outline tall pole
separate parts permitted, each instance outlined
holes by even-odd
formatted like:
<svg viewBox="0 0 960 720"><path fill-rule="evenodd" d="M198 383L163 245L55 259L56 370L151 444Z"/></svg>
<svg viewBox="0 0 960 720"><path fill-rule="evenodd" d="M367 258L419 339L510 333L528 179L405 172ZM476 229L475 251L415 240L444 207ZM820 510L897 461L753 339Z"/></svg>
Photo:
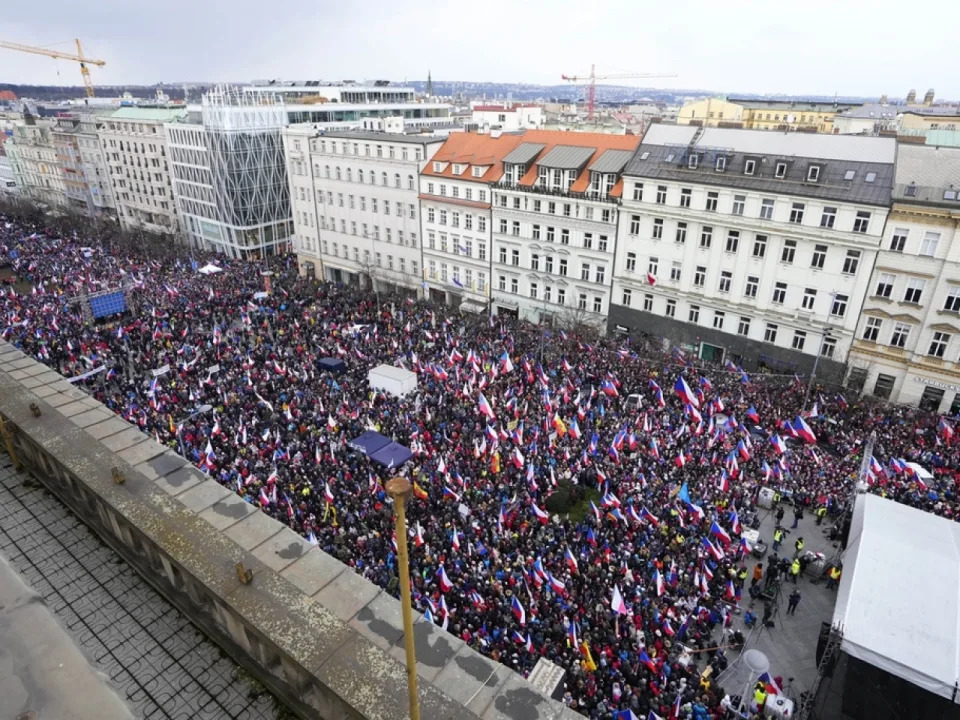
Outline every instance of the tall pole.
<svg viewBox="0 0 960 720"><path fill-rule="evenodd" d="M401 604L405 646L409 701L409 720L421 720L418 701L418 682L414 641L408 553L408 543L405 510L405 503L412 490L411 482L406 478L399 476L391 479L386 483L386 491L394 501L395 528L397 544L401 591Z"/></svg>
<svg viewBox="0 0 960 720"><path fill-rule="evenodd" d="M806 389L801 410L806 412L809 399L811 394L815 379L820 359L826 339L829 337L829 330L825 329L823 333L818 351Z"/></svg>

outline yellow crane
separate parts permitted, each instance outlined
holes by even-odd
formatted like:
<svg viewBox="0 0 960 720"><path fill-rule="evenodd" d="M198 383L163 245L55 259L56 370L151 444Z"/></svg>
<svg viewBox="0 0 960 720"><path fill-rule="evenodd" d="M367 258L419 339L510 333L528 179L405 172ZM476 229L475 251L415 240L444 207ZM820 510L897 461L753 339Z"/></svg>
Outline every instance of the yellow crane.
<svg viewBox="0 0 960 720"><path fill-rule="evenodd" d="M88 97L94 97L94 90L87 65L94 65L101 68L106 64L104 60L95 59L84 57L79 39L75 39L77 51L76 55L58 51L16 43L0 41L0 47L23 52L43 55L57 59L71 60L79 63L86 91Z"/></svg>

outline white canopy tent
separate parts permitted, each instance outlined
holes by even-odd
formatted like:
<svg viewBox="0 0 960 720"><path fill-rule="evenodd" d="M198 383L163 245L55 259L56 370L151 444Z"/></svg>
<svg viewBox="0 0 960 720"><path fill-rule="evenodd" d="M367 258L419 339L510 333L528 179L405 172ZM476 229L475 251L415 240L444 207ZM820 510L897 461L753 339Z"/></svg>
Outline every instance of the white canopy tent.
<svg viewBox="0 0 960 720"><path fill-rule="evenodd" d="M198 269L199 273L207 275L219 273L223 271L223 269L215 265L211 264L208 264Z"/></svg>
<svg viewBox="0 0 960 720"><path fill-rule="evenodd" d="M843 629L842 651L942 697L953 698L960 675L960 524L871 494L858 496L853 514L833 623Z"/></svg>

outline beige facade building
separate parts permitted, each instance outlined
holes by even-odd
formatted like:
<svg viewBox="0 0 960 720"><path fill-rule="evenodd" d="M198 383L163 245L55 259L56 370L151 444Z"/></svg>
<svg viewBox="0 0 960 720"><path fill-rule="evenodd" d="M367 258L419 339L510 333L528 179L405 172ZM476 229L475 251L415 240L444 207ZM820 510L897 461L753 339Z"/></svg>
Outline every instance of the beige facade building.
<svg viewBox="0 0 960 720"><path fill-rule="evenodd" d="M52 132L54 125L53 121L27 115L20 121L15 123L12 129L13 134L4 145L16 183L22 196L35 202L54 207L61 206L67 202L62 174L57 161L57 155Z"/></svg>
<svg viewBox="0 0 960 720"><path fill-rule="evenodd" d="M743 106L720 98L710 98L685 104L680 110L677 116L677 125L698 125L704 127L717 127L723 125L734 126L738 123L742 123L744 110Z"/></svg>

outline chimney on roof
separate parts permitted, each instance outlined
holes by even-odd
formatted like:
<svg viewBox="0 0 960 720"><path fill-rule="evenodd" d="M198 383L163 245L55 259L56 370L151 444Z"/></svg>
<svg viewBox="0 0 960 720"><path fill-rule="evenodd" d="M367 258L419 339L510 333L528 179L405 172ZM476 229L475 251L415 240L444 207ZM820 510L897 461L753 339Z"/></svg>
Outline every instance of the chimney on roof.
<svg viewBox="0 0 960 720"><path fill-rule="evenodd" d="M924 97L923 104L928 107L933 105L935 95L934 91L931 87L926 93Z"/></svg>
<svg viewBox="0 0 960 720"><path fill-rule="evenodd" d="M906 97L906 104L911 105L916 103L916 89L910 89Z"/></svg>
<svg viewBox="0 0 960 720"><path fill-rule="evenodd" d="M888 104L888 97L886 94L882 94L880 98L879 103L880 105L884 105Z"/></svg>

